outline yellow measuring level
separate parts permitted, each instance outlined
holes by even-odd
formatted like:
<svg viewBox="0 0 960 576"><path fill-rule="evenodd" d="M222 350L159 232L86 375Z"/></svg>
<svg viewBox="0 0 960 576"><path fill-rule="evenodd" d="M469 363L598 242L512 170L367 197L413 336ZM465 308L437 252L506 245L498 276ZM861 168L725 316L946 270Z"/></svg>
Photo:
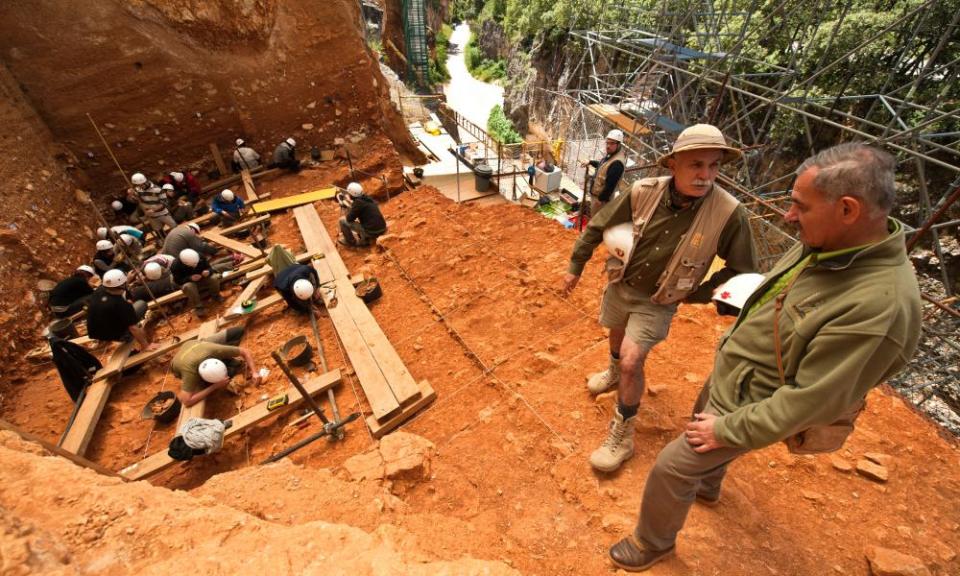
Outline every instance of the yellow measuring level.
<svg viewBox="0 0 960 576"><path fill-rule="evenodd" d="M336 194L337 188L324 188L297 195L258 202L252 205L253 212L258 214L265 213L310 203L315 201L333 198Z"/></svg>

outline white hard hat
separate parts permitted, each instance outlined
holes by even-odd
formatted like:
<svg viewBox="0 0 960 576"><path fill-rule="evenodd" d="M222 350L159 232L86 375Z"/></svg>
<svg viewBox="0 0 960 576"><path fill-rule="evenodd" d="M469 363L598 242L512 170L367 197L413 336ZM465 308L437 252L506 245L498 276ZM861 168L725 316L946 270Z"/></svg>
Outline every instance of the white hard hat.
<svg viewBox="0 0 960 576"><path fill-rule="evenodd" d="M101 251L111 250L114 248L114 244L110 240L102 239L97 241L96 246L96 250Z"/></svg>
<svg viewBox="0 0 960 576"><path fill-rule="evenodd" d="M731 278L717 289L711 300L713 300L725 303L740 310L751 295L764 281L764 276L756 273L747 273L735 276Z"/></svg>
<svg viewBox="0 0 960 576"><path fill-rule="evenodd" d="M214 358L207 358L200 363L198 371L202 379L206 382L211 384L221 382L229 377L226 365L221 360Z"/></svg>
<svg viewBox="0 0 960 576"><path fill-rule="evenodd" d="M103 276L103 285L108 288L115 288L123 286L127 281L126 275L122 270L116 269L110 269Z"/></svg>
<svg viewBox="0 0 960 576"><path fill-rule="evenodd" d="M81 265L76 268L76 271L83 272L88 274L92 276L96 274L94 268L88 265Z"/></svg>
<svg viewBox="0 0 960 576"><path fill-rule="evenodd" d="M99 239L106 239L108 234L108 228L104 227L99 227L97 230L97 234Z"/></svg>
<svg viewBox="0 0 960 576"><path fill-rule="evenodd" d="M134 173L131 178L131 183L138 186L146 183L147 181L146 177L141 173Z"/></svg>
<svg viewBox="0 0 960 576"><path fill-rule="evenodd" d="M134 237L130 235L126 234L120 234L119 238L125 245L130 246L134 241Z"/></svg>
<svg viewBox="0 0 960 576"><path fill-rule="evenodd" d="M603 241L610 255L626 263L632 252L634 241L633 226L633 222L627 222L605 229L603 233Z"/></svg>
<svg viewBox="0 0 960 576"><path fill-rule="evenodd" d="M223 200L227 202L233 202L235 198L235 194L229 189L225 189L220 194Z"/></svg>
<svg viewBox="0 0 960 576"><path fill-rule="evenodd" d="M144 269L144 273L146 277L150 280L157 280L161 277L162 273L162 267L156 262L150 262L145 265Z"/></svg>
<svg viewBox="0 0 960 576"><path fill-rule="evenodd" d="M309 300L312 298L314 291L314 286L308 279L299 279L294 283L293 288L294 293L300 300Z"/></svg>
<svg viewBox="0 0 960 576"><path fill-rule="evenodd" d="M609 140L613 140L622 143L624 140L624 134L622 130L617 129L613 129L607 134L606 139Z"/></svg>
<svg viewBox="0 0 960 576"><path fill-rule="evenodd" d="M170 174L178 183L183 181L184 179L184 174L181 172L171 172Z"/></svg>
<svg viewBox="0 0 960 576"><path fill-rule="evenodd" d="M162 190L174 190L174 186L170 183L166 183L162 186Z"/></svg>
<svg viewBox="0 0 960 576"><path fill-rule="evenodd" d="M347 191L350 195L354 197L358 197L363 194L363 188L359 183L355 182L351 182L347 187Z"/></svg>
<svg viewBox="0 0 960 576"><path fill-rule="evenodd" d="M296 142L294 138L290 137L286 139L285 142L291 146L291 147L296 146Z"/></svg>
<svg viewBox="0 0 960 576"><path fill-rule="evenodd" d="M179 254L179 258L181 262L185 265L192 267L196 266L199 262L200 257L198 251L188 248L182 250Z"/></svg>
<svg viewBox="0 0 960 576"><path fill-rule="evenodd" d="M237 138L235 142L237 147L244 145L244 140L240 138Z"/></svg>
<svg viewBox="0 0 960 576"><path fill-rule="evenodd" d="M118 200L114 200L111 204L112 209L115 211L119 211L123 209L123 204L122 202Z"/></svg>
<svg viewBox="0 0 960 576"><path fill-rule="evenodd" d="M199 235L200 232L200 225L194 222L191 222L187 224L188 228L189 228Z"/></svg>

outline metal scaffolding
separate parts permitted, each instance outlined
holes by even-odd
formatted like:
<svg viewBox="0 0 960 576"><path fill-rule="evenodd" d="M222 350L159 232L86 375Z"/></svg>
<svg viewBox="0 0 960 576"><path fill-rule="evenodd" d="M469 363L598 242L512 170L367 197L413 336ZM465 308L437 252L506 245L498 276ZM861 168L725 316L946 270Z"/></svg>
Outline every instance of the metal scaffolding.
<svg viewBox="0 0 960 576"><path fill-rule="evenodd" d="M817 0L801 2L792 0L739 2L732 0L691 2L676 10L677 3L622 0L605 2L596 29L571 31L571 41L580 47L580 58L569 67L567 88L552 95L555 118L564 118L559 131L567 144L562 165L573 168L576 162L601 156L605 132L615 127L626 131L630 160L623 184L658 173L652 167L684 127L700 122L712 123L746 153L741 161L725 167L720 182L742 200L749 209L763 269L768 269L795 240L793 230L782 222L795 167L812 152L843 141L865 141L896 154L901 201L898 216L908 224L908 243L926 305L921 353L893 385L956 433L960 433L960 313L956 294L960 287L960 250L957 213L960 196L960 111L956 78L960 77L960 11L947 7L947 0L931 0L901 9L853 40L841 37L841 29L859 16L853 1ZM756 47L776 32L790 39L780 53L790 65L775 64L758 57ZM883 68L860 66L867 55L883 54ZM829 75L834 81L827 90L817 82ZM866 93L853 93L850 87L871 87ZM816 35L821 50L808 49ZM568 173L582 183L583 174Z"/></svg>

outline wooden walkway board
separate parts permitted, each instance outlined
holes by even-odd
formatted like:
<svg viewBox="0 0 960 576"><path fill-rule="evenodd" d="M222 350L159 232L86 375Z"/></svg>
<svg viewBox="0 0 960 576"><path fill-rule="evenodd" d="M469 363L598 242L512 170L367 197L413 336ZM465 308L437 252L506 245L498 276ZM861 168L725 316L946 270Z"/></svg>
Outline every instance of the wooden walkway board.
<svg viewBox="0 0 960 576"><path fill-rule="evenodd" d="M233 436L261 422L270 417L283 414L298 407L304 400L297 389L291 386L285 392L288 397L288 403L284 406L271 411L266 410L268 401L262 402L242 412L231 419L232 425L224 434L224 441ZM121 476L131 480L140 480L158 472L177 462L168 456L165 446L162 450L139 462L131 465L120 471ZM302 383L309 396L315 396L337 385L341 380L340 370L334 370Z"/></svg>
<svg viewBox="0 0 960 576"><path fill-rule="evenodd" d="M225 247L233 251L243 254L252 258L258 258L263 256L263 252L259 249L251 245L232 239L213 231L203 231L200 236L214 243Z"/></svg>
<svg viewBox="0 0 960 576"><path fill-rule="evenodd" d="M216 143L210 143L209 146L215 163L218 169L222 175L226 175L229 173L223 159L220 149Z"/></svg>
<svg viewBox="0 0 960 576"><path fill-rule="evenodd" d="M253 180L252 176L247 168L243 168L241 172L241 178L245 192L245 203L250 204L259 200Z"/></svg>
<svg viewBox="0 0 960 576"><path fill-rule="evenodd" d="M207 231L225 236L227 236L236 232L242 231L267 222L270 220L270 216L267 214L248 219L237 224L222 229L220 228L214 228Z"/></svg>
<svg viewBox="0 0 960 576"><path fill-rule="evenodd" d="M254 213L260 214L302 205L311 203L315 201L333 198L336 194L336 188L325 188L293 196L268 200L259 202L253 205L252 209Z"/></svg>
<svg viewBox="0 0 960 576"><path fill-rule="evenodd" d="M116 348L107 363L94 377L94 381L88 388L72 425L62 443L61 447L69 452L83 456L91 440L96 426L108 399L112 386L112 379L99 378L99 374L119 371L129 357L134 346L134 342L125 342Z"/></svg>
<svg viewBox="0 0 960 576"><path fill-rule="evenodd" d="M414 402L405 407L402 412L385 420L379 421L372 416L368 416L366 420L369 428L373 437L378 439L389 432L396 428L412 414L425 407L435 400L437 394L430 385L428 381L424 379L419 386L420 397Z"/></svg>

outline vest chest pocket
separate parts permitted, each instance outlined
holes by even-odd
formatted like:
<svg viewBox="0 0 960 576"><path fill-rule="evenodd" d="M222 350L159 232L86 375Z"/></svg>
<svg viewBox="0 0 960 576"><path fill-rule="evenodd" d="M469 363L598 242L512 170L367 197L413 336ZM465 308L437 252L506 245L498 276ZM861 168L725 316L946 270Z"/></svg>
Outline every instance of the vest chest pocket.
<svg viewBox="0 0 960 576"><path fill-rule="evenodd" d="M676 280L675 285L676 289L683 291L690 291L695 288L694 284L700 276L700 272L703 270L705 263L702 261L697 261L687 258L683 258L676 272Z"/></svg>

